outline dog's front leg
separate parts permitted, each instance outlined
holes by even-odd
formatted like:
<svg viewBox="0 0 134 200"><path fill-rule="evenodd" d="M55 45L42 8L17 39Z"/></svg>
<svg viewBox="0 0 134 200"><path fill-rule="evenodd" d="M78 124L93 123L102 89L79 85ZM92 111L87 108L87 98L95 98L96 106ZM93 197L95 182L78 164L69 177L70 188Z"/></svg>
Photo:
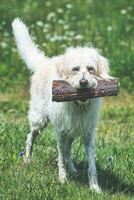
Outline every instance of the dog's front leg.
<svg viewBox="0 0 134 200"><path fill-rule="evenodd" d="M59 179L61 183L64 183L67 179L66 164L65 166L66 162L65 164L66 154L66 137L60 133L59 135L58 133L57 140L58 158L58 163L59 175Z"/></svg>
<svg viewBox="0 0 134 200"><path fill-rule="evenodd" d="M89 181L90 189L98 193L102 192L101 191L101 190L98 185L97 175L95 161L95 134L96 136L95 131L91 131L93 132L91 134L90 132L86 138L84 138L84 143L87 156L88 164L89 168L88 166L88 173Z"/></svg>
<svg viewBox="0 0 134 200"><path fill-rule="evenodd" d="M26 164L30 162L31 157L32 153L33 145L35 139L39 134L40 131L37 129L38 130L34 129L36 130L31 130L31 132L27 135L26 146L26 150L24 158L24 163L26 163Z"/></svg>

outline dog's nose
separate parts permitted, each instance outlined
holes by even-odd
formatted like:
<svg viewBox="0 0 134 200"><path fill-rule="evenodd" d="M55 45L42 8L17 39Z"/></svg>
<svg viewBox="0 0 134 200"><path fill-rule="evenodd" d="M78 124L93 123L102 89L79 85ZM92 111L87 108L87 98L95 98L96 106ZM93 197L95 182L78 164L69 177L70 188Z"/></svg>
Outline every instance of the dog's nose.
<svg viewBox="0 0 134 200"><path fill-rule="evenodd" d="M80 86L82 87L86 87L88 84L88 80L86 79L81 79L80 82Z"/></svg>

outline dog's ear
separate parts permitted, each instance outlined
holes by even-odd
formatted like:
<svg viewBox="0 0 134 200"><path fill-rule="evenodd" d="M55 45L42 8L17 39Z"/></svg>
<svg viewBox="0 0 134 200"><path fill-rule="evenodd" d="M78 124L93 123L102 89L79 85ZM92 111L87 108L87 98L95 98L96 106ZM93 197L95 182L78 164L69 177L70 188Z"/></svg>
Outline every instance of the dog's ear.
<svg viewBox="0 0 134 200"><path fill-rule="evenodd" d="M110 77L108 73L109 73L109 65L108 60L104 57L100 55L98 56L97 65L98 67L97 72L98 76L104 79L108 79Z"/></svg>
<svg viewBox="0 0 134 200"><path fill-rule="evenodd" d="M57 73L60 79L66 79L68 76L68 69L65 62L65 58L64 55L59 55L61 56L58 56L56 60L57 60L56 63L56 67Z"/></svg>

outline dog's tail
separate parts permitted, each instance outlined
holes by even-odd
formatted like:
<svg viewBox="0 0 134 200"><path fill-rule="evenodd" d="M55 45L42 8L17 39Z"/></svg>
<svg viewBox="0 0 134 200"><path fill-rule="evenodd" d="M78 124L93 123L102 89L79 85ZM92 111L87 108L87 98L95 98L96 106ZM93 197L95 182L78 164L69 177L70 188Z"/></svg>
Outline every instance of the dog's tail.
<svg viewBox="0 0 134 200"><path fill-rule="evenodd" d="M17 47L22 58L25 62L29 69L30 69L34 72L37 69L41 67L46 63L48 58L39 50L32 40L29 33L28 29L24 23L18 18L15 18L12 24L13 29L13 33L14 33L17 45Z"/></svg>

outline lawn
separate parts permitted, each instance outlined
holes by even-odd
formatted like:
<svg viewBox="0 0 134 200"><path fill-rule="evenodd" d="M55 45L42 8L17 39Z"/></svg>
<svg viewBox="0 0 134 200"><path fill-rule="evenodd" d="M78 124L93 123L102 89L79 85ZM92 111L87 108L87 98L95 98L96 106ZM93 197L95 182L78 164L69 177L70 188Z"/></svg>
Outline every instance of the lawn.
<svg viewBox="0 0 134 200"><path fill-rule="evenodd" d="M60 200L64 199L71 200L106 200L110 199L121 200L134 199L134 101L133 89L134 85L133 79L134 75L134 32L133 28L134 18L134 1L120 0L116 1L96 0L75 1L67 0L59 1L27 0L21 1L13 0L8 2L3 0L0 6L1 17L0 20L0 199L3 200ZM84 152L84 149L79 139L74 143L73 150L73 158L79 173L77 177L69 177L69 181L63 185L59 183L58 179L56 142L53 128L50 124L37 139L34 147L33 158L30 165L24 165L22 159L19 153L24 149L25 145L26 136L29 130L27 117L29 94L29 82L30 74L23 63L20 59L17 52L11 28L11 22L17 16L22 17L29 26L34 40L39 44L41 49L49 56L55 55L64 51L67 46L74 45L86 45L91 43L101 50L105 56L109 58L112 75L116 76L120 78L120 91L118 97L108 97L104 99L101 115L100 125L97 130L96 159L99 183L103 191L100 195L93 193L89 190L87 175L87 163Z"/></svg>

